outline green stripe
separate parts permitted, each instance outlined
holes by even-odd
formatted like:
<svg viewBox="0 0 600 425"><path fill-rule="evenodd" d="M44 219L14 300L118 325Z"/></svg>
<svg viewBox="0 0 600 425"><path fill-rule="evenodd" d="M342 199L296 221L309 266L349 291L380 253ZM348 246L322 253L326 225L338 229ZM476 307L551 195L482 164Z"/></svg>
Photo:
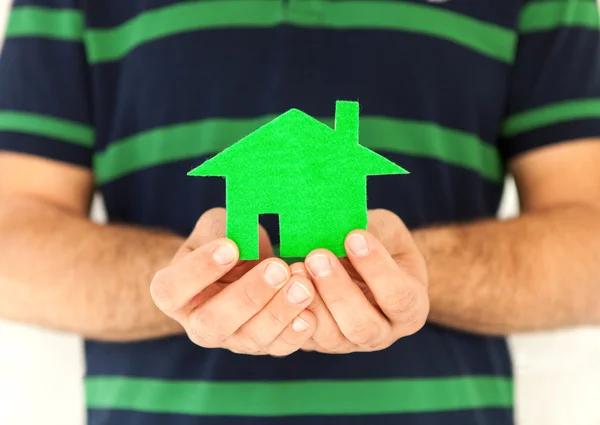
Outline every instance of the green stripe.
<svg viewBox="0 0 600 425"><path fill-rule="evenodd" d="M551 30L564 26L581 27L595 29L600 29L600 22L598 5L595 1L583 0L562 0L558 1L531 2L525 6L521 14L519 24L519 32L522 33Z"/></svg>
<svg viewBox="0 0 600 425"><path fill-rule="evenodd" d="M213 119L194 122L151 130L111 144L106 151L96 154L94 159L96 178L99 183L103 184L139 170L175 161L196 158L200 156L216 154L276 117L264 116L259 118L247 119ZM487 179L497 182L502 180L504 171L500 157L496 149L482 141L472 134L442 127L431 123L372 116L361 117L360 130L360 144L375 150L432 158L477 172ZM333 126L333 118L319 119L328 125Z"/></svg>
<svg viewBox="0 0 600 425"><path fill-rule="evenodd" d="M74 122L58 118L30 113L14 111L0 111L0 131L8 131L28 134L51 138L88 148L92 148L94 141L94 134L93 129L89 126Z"/></svg>
<svg viewBox="0 0 600 425"><path fill-rule="evenodd" d="M84 25L83 15L80 11L71 9L56 9L34 6L21 6L15 8L11 11L6 30L6 38L17 37L39 37L63 40L76 41L81 41Z"/></svg>
<svg viewBox="0 0 600 425"><path fill-rule="evenodd" d="M596 118L600 118L600 99L583 99L581 100L576 100L561 102L530 110L508 117L503 126L502 133L504 137L512 137L516 135L543 127L574 120Z"/></svg>
<svg viewBox="0 0 600 425"><path fill-rule="evenodd" d="M331 381L243 382L207 382L171 381L117 377L99 377L86 379L87 407L97 409L119 409L159 413L172 413L197 415L250 416L269 417L299 415L356 415L394 413L433 412L476 408L513 407L513 383L509 378L489 377L473 377L397 380Z"/></svg>
<svg viewBox="0 0 600 425"><path fill-rule="evenodd" d="M308 27L317 26L325 28L346 29L380 29L408 31L445 39L507 63L513 60L516 37L514 31L459 14L425 5L384 1L349 1L297 2L293 13L287 14L281 1L268 0L215 0L209 1L178 4L146 12L117 27L86 30L85 39L89 60L93 63L116 60L125 56L134 48L148 42L181 33L203 29L239 27L269 27L284 23Z"/></svg>

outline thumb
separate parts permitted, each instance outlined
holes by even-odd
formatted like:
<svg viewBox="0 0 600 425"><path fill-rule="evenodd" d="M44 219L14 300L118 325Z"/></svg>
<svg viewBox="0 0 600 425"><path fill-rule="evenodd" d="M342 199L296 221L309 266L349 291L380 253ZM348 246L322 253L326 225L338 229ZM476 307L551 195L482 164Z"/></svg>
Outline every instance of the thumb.
<svg viewBox="0 0 600 425"><path fill-rule="evenodd" d="M196 224L194 229L175 256L174 261L188 254L203 245L218 239L226 239L226 224L227 220L226 209L222 208L212 208L201 215ZM269 236L262 224L259 228L259 254L261 260L274 256L272 244ZM234 240L229 242L235 244ZM238 263L243 263L243 260Z"/></svg>
<svg viewBox="0 0 600 425"><path fill-rule="evenodd" d="M221 239L226 237L226 210L223 208L214 208L208 210L201 215L191 233L180 248L173 259L174 262L195 250L201 246L217 239Z"/></svg>
<svg viewBox="0 0 600 425"><path fill-rule="evenodd" d="M398 254L412 250L414 243L410 232L400 218L395 214L390 211L383 209L368 210L368 222L367 231L373 234L384 246L391 254Z"/></svg>
<svg viewBox="0 0 600 425"><path fill-rule="evenodd" d="M426 263L422 254L416 244L411 232L397 215L390 211L383 209L368 210L368 225L367 230L375 236L383 245L396 262L413 275L423 282L427 281Z"/></svg>
<svg viewBox="0 0 600 425"><path fill-rule="evenodd" d="M269 236L263 226L259 226L259 260L239 260L234 268L229 271L221 280L230 283L237 281L261 261L265 259L273 256L273 250Z"/></svg>
<svg viewBox="0 0 600 425"><path fill-rule="evenodd" d="M195 245L194 249L216 239L225 238L226 236L226 210L223 208L214 208L208 210L201 215L196 224L188 240L190 244Z"/></svg>

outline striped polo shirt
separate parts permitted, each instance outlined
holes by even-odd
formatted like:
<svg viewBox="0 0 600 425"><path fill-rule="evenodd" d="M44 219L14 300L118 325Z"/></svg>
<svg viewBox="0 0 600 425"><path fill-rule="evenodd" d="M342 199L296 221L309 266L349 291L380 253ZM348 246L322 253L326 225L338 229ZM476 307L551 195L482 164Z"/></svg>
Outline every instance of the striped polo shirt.
<svg viewBox="0 0 600 425"><path fill-rule="evenodd" d="M368 207L392 209L412 228L496 217L508 161L525 152L565 140L600 136L600 38L597 6L593 0L203 0L14 0L0 62L0 148L44 157L90 169L104 199L109 221L162 228L187 236L204 210L225 204L224 179L187 177L189 170L285 111L295 107L331 126L338 98L361 102L360 142L410 171L410 176L376 176L368 179ZM85 341L86 365L85 386L89 425L484 425L513 425L513 377L509 352L504 338L465 333L428 323L421 331L380 352L331 355L300 351L285 358L237 355L225 350L199 348L184 336L127 343ZM277 222L263 222L277 245Z"/></svg>

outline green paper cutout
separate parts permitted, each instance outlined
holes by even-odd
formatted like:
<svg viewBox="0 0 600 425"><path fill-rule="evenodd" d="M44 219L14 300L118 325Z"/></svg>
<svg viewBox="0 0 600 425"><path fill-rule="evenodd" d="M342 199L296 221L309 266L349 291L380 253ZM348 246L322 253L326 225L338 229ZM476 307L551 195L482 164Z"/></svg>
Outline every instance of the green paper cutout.
<svg viewBox="0 0 600 425"><path fill-rule="evenodd" d="M341 257L345 256L344 239L351 230L367 228L367 206L366 179L368 175L409 174L406 170L378 154L359 144L359 103L350 101L336 101L335 130L297 109L291 109L258 129L189 172L188 176L220 176L226 178L226 236L238 245L241 260L254 260L259 258L258 236L259 214L278 214L280 225L280 257L304 257L314 249L324 248Z"/></svg>

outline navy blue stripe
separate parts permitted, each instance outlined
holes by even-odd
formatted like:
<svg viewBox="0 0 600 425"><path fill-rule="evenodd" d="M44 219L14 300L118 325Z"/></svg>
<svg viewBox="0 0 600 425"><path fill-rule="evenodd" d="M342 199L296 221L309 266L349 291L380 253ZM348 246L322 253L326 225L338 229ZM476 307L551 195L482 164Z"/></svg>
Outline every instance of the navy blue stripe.
<svg viewBox="0 0 600 425"><path fill-rule="evenodd" d="M589 138L600 138L600 119L584 119L554 124L519 134L507 140L503 140L498 147L505 158L509 158L537 147L578 139Z"/></svg>
<svg viewBox="0 0 600 425"><path fill-rule="evenodd" d="M600 97L600 32L594 30L571 27L565 27L558 30L527 34L521 37L515 62L510 90L509 116L522 111L566 100L575 99L596 98Z"/></svg>
<svg viewBox="0 0 600 425"><path fill-rule="evenodd" d="M83 2L76 0L12 0L13 7L22 6L39 6L47 8L52 8L61 9L68 8L72 9L75 8L79 8L79 5Z"/></svg>
<svg viewBox="0 0 600 425"><path fill-rule="evenodd" d="M492 145L495 141L503 112L503 102L508 84L508 66L448 42L434 38L383 31L335 31L280 27L273 29L203 31L170 37L141 46L120 62L93 66L93 81L97 107L96 116L98 144L102 150L108 141L118 140L149 129L177 123L215 117L251 117L263 114L278 114L295 106L314 116L333 116L332 104L339 98L358 99L361 104L361 113L437 122L441 125L477 134Z"/></svg>
<svg viewBox="0 0 600 425"><path fill-rule="evenodd" d="M169 424L186 425L514 425L514 414L512 409L502 408L489 408L464 411L388 415L350 416L307 416L258 418L254 417L203 417L169 414L153 414L137 412L124 411L88 410L88 425L165 425Z"/></svg>
<svg viewBox="0 0 600 425"><path fill-rule="evenodd" d="M433 2L427 3L428 6L455 12L492 24L512 29L516 28L519 11L522 6L521 2L517 1L500 1L486 2L475 0L452 0L450 1L442 1L438 3ZM421 4L425 4L425 0L405 0L404 2Z"/></svg>
<svg viewBox="0 0 600 425"><path fill-rule="evenodd" d="M182 380L233 381L279 380L411 378L436 377L452 377L466 375L476 375L512 377L512 369L505 339L493 337L480 337L453 332L429 324L416 334L399 341L385 351L334 356L311 352L297 352L286 358L238 355L226 350L208 350L195 346L184 336L165 339L132 343L109 343L86 341L87 376L106 376L110 375Z"/></svg>
<svg viewBox="0 0 600 425"><path fill-rule="evenodd" d="M441 223L495 216L499 205L503 187L480 178L475 172L445 164L436 160L384 153L387 158L411 171L411 177L395 176L376 176L368 178L368 207L389 209L399 214L408 226L412 228ZM185 173L207 157L199 157L162 165L131 174L103 186L102 190L108 214L111 220L155 227L168 227L179 234L186 235L192 230L197 219L206 209L225 206L225 192L224 181L221 177L205 178L190 178ZM273 239L273 243L277 243L277 230L273 227L266 227ZM182 199L186 199L186 209L175 209L171 207L180 203ZM199 195L190 197L190 192ZM415 183L420 189L415 191ZM138 207L145 204L145 208Z"/></svg>
<svg viewBox="0 0 600 425"><path fill-rule="evenodd" d="M0 131L0 151L4 150L34 155L65 162L86 167L91 167L91 151L83 147L76 145L42 137L26 134Z"/></svg>
<svg viewBox="0 0 600 425"><path fill-rule="evenodd" d="M90 124L90 116L88 70L85 60L83 46L79 43L39 39L18 38L6 40L0 58L0 110L18 110L61 118L85 124Z"/></svg>
<svg viewBox="0 0 600 425"><path fill-rule="evenodd" d="M95 1L86 2L85 8L87 25L90 28L108 28L120 25L144 12L150 11L175 4L192 3L197 3L199 0L129 0L125 1Z"/></svg>
<svg viewBox="0 0 600 425"><path fill-rule="evenodd" d="M85 6L89 27L104 28L118 26L144 12L175 4L190 2L208 1L206 0L128 0L117 2L88 2ZM415 3L435 8L453 11L482 21L512 29L516 27L516 19L521 3L511 1L499 2L484 2L459 0L445 3L426 3L422 0L389 0L404 3ZM291 0L264 0L268 1L279 1L283 2ZM41 0L37 0L38 5Z"/></svg>

